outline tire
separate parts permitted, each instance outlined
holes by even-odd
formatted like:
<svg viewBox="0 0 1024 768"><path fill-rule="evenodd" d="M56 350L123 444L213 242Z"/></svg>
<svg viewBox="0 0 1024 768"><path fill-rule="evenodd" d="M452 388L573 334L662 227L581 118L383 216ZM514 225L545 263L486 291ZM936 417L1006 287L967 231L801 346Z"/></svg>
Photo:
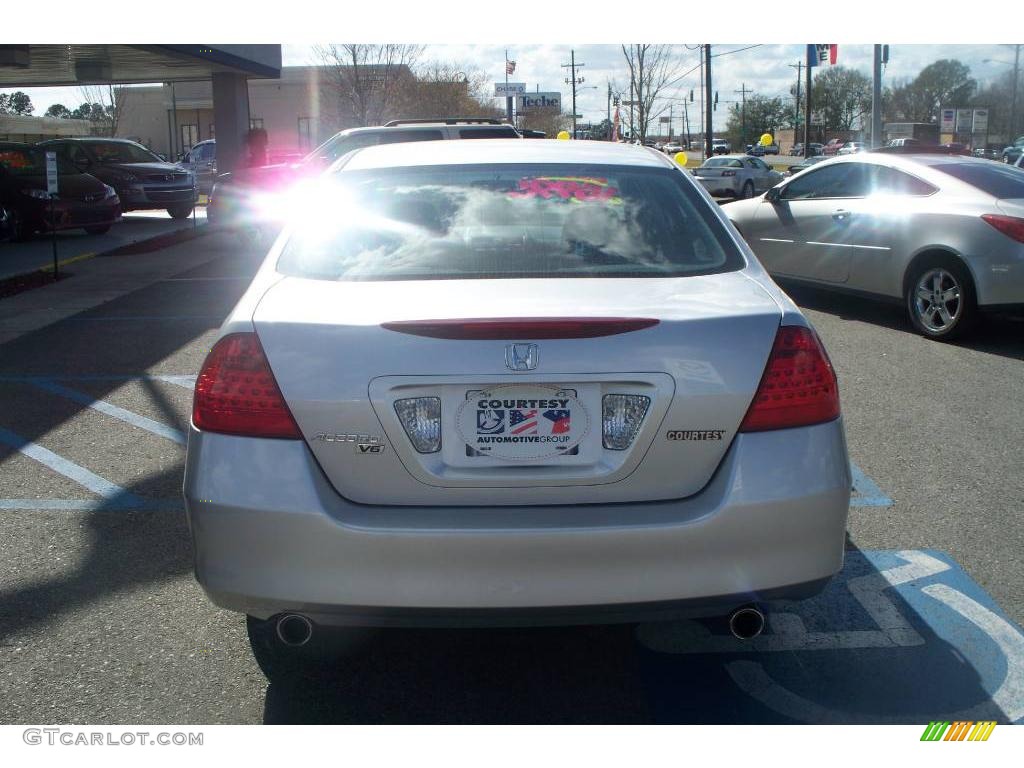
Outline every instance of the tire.
<svg viewBox="0 0 1024 768"><path fill-rule="evenodd" d="M740 195L740 199L749 199L754 197L754 187L752 181L747 181L743 186Z"/></svg>
<svg viewBox="0 0 1024 768"><path fill-rule="evenodd" d="M112 225L108 225L92 226L84 228L87 233L93 235L101 235L107 233L110 229Z"/></svg>
<svg viewBox="0 0 1024 768"><path fill-rule="evenodd" d="M29 240L33 237L34 232L28 225L22 213L16 209L8 209L9 220L8 224L11 242L24 242Z"/></svg>
<svg viewBox="0 0 1024 768"><path fill-rule="evenodd" d="M936 256L915 266L906 283L905 303L910 320L916 330L925 337L940 341L948 341L963 337L973 328L978 318L975 290L969 273L963 264L952 256Z"/></svg>
<svg viewBox="0 0 1024 768"><path fill-rule="evenodd" d="M280 614L265 620L246 615L246 625L250 646L255 660L268 681L281 683L323 680L333 676L347 655L357 652L373 638L375 630L356 628L327 628L314 625L313 633L308 642L300 646L286 645L278 634L277 625Z"/></svg>
<svg viewBox="0 0 1024 768"><path fill-rule="evenodd" d="M175 219L184 219L191 215L194 207L191 203L187 205L181 205L168 208L167 211L170 216Z"/></svg>

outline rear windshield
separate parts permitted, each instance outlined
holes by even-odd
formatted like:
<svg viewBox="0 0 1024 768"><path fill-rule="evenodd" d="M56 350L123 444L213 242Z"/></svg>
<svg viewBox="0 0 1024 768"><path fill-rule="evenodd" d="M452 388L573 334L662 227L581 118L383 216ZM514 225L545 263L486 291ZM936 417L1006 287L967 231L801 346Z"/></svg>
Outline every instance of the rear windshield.
<svg viewBox="0 0 1024 768"><path fill-rule="evenodd" d="M732 158L720 158L711 158L705 161L702 167L742 167L742 163L738 159Z"/></svg>
<svg viewBox="0 0 1024 768"><path fill-rule="evenodd" d="M277 266L283 274L329 280L399 280L554 277L665 277L715 273L742 268L743 259L704 199L677 170L613 166L535 165L444 166L341 172L330 181L315 207L328 213L310 215L295 224Z"/></svg>
<svg viewBox="0 0 1024 768"><path fill-rule="evenodd" d="M1024 171L1005 164L989 163L942 163L932 166L937 170L954 177L998 199L1024 199Z"/></svg>

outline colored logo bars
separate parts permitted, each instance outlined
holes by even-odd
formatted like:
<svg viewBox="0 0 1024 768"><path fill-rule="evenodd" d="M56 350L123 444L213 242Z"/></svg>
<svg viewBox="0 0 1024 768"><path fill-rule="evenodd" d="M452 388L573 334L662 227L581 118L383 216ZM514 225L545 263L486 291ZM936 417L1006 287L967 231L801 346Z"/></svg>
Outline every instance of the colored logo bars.
<svg viewBox="0 0 1024 768"><path fill-rule="evenodd" d="M807 65L811 67L826 64L834 65L837 61L838 49L838 44L809 44L807 47Z"/></svg>
<svg viewBox="0 0 1024 768"><path fill-rule="evenodd" d="M925 741L987 741L996 725L996 721L956 721L951 723L947 721L932 721L927 726L920 740Z"/></svg>

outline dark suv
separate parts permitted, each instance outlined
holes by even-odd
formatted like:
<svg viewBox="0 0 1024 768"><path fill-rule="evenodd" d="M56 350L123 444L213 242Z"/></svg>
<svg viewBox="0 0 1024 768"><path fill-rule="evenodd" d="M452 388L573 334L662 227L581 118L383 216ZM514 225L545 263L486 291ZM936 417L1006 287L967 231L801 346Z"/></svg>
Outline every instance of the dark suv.
<svg viewBox="0 0 1024 768"><path fill-rule="evenodd" d="M197 198L194 173L178 165L166 162L140 144L128 140L109 138L77 138L44 141L36 146L50 150L56 150L59 156L79 169L94 176L115 189L124 212L142 209L166 209L173 218L184 218L191 214Z"/></svg>

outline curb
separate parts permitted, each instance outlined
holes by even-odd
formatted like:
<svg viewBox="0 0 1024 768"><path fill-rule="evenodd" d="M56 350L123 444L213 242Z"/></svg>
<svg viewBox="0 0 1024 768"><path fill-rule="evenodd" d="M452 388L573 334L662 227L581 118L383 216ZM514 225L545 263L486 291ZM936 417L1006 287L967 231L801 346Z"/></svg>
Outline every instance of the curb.
<svg viewBox="0 0 1024 768"><path fill-rule="evenodd" d="M154 237L115 247L105 251L84 253L58 262L60 268L75 263L98 257L109 257L150 253L210 234L214 231L205 224L200 227L186 228L154 236ZM14 296L39 287L54 284L52 277L52 266L46 266L0 279L0 300ZM61 274L60 281L67 279L73 275Z"/></svg>

